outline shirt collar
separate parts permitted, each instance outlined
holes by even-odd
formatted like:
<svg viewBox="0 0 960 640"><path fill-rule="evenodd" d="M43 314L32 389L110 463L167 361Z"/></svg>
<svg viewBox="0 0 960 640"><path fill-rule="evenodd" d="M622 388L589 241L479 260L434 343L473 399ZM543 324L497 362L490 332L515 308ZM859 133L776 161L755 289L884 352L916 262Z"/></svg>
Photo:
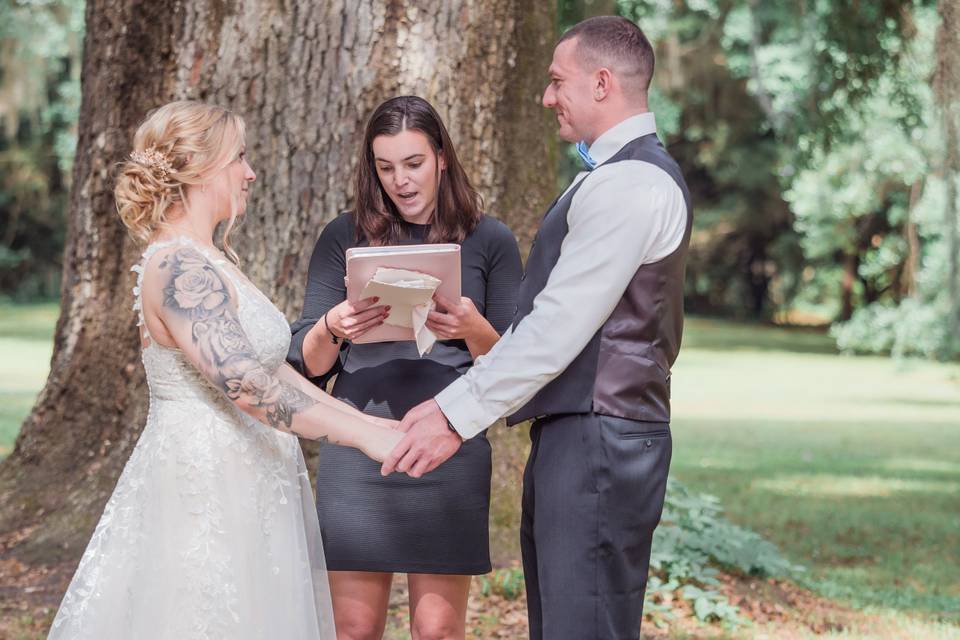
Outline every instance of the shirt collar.
<svg viewBox="0 0 960 640"><path fill-rule="evenodd" d="M654 112L645 112L628 118L615 125L599 136L589 148L589 154L597 164L605 162L630 141L652 133L657 133Z"/></svg>

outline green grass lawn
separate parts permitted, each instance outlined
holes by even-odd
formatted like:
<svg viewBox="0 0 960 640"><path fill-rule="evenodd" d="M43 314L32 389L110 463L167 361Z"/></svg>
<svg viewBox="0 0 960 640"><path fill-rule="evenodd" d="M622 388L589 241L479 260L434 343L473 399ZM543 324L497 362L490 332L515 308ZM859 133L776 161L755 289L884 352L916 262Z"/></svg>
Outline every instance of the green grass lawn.
<svg viewBox="0 0 960 640"><path fill-rule="evenodd" d="M21 423L32 407L34 401L47 376L52 349L52 338L59 309L58 303L23 305L0 303L0 458L6 456L11 450Z"/></svg>
<svg viewBox="0 0 960 640"><path fill-rule="evenodd" d="M837 356L828 337L818 333L691 318L674 377L674 474L691 488L720 496L731 520L755 530L779 545L790 559L809 568L803 580L818 592L856 605L886 609L960 623L960 366L921 362L898 363L885 358ZM18 429L46 375L57 306L48 304L0 307L0 457L9 452Z"/></svg>
<svg viewBox="0 0 960 640"><path fill-rule="evenodd" d="M789 558L808 567L805 581L820 593L856 604L921 613L952 622L960 622L960 367L926 362L897 363L887 358L831 356L831 340L823 335L695 319L689 321L686 341L674 373L674 474L692 488L720 496L730 519L755 530L780 546Z"/></svg>

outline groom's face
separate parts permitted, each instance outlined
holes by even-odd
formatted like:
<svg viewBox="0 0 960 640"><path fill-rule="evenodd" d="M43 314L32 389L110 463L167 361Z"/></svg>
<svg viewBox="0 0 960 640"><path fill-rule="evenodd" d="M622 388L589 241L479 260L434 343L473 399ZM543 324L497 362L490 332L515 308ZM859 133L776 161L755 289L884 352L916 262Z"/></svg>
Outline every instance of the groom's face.
<svg viewBox="0 0 960 640"><path fill-rule="evenodd" d="M590 126L594 104L592 97L592 86L593 74L583 69L577 58L577 38L561 42L555 49L552 61L548 71L550 78L542 99L543 106L554 110L560 127L559 134L562 139L569 142L577 142L583 140L590 140Z"/></svg>
<svg viewBox="0 0 960 640"><path fill-rule="evenodd" d="M419 130L406 129L394 135L380 135L374 138L371 145L377 174L380 184L403 218L410 223L423 224L431 222L436 206L440 174L446 168L443 156L434 151L427 136Z"/></svg>

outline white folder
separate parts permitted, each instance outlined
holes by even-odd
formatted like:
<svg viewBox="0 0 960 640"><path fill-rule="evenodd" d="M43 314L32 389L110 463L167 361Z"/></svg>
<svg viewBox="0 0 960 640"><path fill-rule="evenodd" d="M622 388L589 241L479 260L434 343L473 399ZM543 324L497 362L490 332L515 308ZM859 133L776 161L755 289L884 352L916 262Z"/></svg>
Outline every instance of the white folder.
<svg viewBox="0 0 960 640"><path fill-rule="evenodd" d="M403 269L433 276L441 281L437 291L448 300L459 301L461 294L461 277L460 244L420 244L413 245L366 247L357 247L346 250L346 275L347 299L352 302L358 302L365 286L379 268ZM352 342L358 343L415 340L413 329L383 323Z"/></svg>

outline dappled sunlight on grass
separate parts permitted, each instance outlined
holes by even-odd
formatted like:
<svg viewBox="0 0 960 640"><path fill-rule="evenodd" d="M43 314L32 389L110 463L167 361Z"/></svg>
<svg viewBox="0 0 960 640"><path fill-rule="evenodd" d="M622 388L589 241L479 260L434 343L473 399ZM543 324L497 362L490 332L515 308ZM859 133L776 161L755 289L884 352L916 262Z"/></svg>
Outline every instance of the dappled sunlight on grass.
<svg viewBox="0 0 960 640"><path fill-rule="evenodd" d="M787 496L801 495L806 496L826 496L877 497L889 496L897 493L960 493L960 482L908 480L897 478L843 476L827 474L809 474L760 479L752 483L751 488L775 492Z"/></svg>
<svg viewBox="0 0 960 640"><path fill-rule="evenodd" d="M52 350L52 336L59 308L56 304L14 305L0 302L0 395L0 459L10 453L21 423L30 410L47 377Z"/></svg>
<svg viewBox="0 0 960 640"><path fill-rule="evenodd" d="M960 624L960 365L832 355L816 346L816 334L801 333L798 345L778 351L790 331L696 319L688 324L688 337L673 374L674 450L672 474L692 488L719 496L730 519L760 533L781 547L790 560L808 567L808 583L821 593L857 604L921 613Z"/></svg>
<svg viewBox="0 0 960 640"><path fill-rule="evenodd" d="M885 461L878 466L891 471L907 471L927 473L952 473L960 475L960 462L952 462L941 460L936 460L913 458L893 458Z"/></svg>
<svg viewBox="0 0 960 640"><path fill-rule="evenodd" d="M742 322L688 316L685 321L683 344L684 349L732 351L742 350L829 354L837 353L834 341L827 335L825 330L808 328L787 328L766 324Z"/></svg>
<svg viewBox="0 0 960 640"><path fill-rule="evenodd" d="M32 304L12 304L8 302L0 302L0 337L24 340L33 340L48 341L52 339L55 324L59 314L59 303L55 302Z"/></svg>
<svg viewBox="0 0 960 640"><path fill-rule="evenodd" d="M687 417L722 418L729 420L762 418L800 420L860 421L865 419L902 420L907 424L916 421L949 423L960 431L960 387L954 379L959 367L932 363L900 363L880 358L860 358L772 352L732 352L722 353L690 349L682 353L674 369L672 388L675 414Z"/></svg>
<svg viewBox="0 0 960 640"><path fill-rule="evenodd" d="M48 341L9 339L0 337L0 353L4 354L0 360L0 393L16 393L25 392L36 393L42 386L49 370L49 364L52 353L52 343Z"/></svg>

